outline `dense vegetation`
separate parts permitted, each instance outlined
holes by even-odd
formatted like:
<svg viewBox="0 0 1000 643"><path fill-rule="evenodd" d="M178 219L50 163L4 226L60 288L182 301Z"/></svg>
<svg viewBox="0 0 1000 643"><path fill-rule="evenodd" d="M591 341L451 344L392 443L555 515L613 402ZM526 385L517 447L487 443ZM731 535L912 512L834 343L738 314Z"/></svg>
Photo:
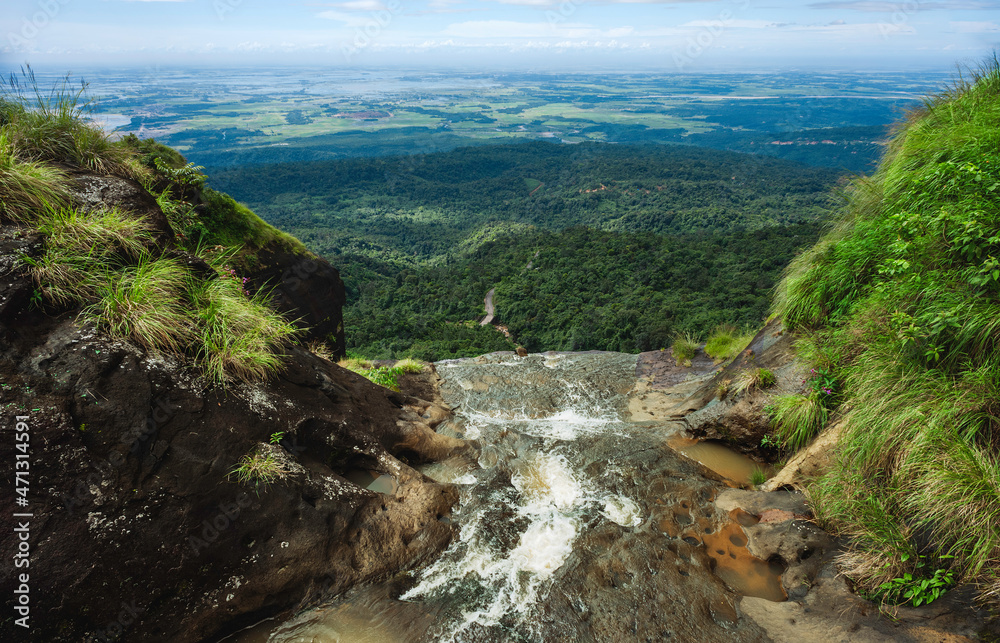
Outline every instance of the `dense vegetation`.
<svg viewBox="0 0 1000 643"><path fill-rule="evenodd" d="M912 112L893 134L885 159L871 178L856 181L832 229L811 249L793 262L779 289L776 310L789 326L805 334L801 350L834 385L845 425L836 466L811 488L821 517L828 526L848 536L853 547L844 561L847 573L872 595L894 600L913 598L899 588L939 587L945 579L960 578L978 584L982 596L996 603L1000 595L1000 88L1000 66L995 59L974 74L973 82L963 82Z"/></svg>
<svg viewBox="0 0 1000 643"><path fill-rule="evenodd" d="M817 225L796 225L728 235L667 236L650 233L613 233L578 227L556 232L499 226L475 249L436 265L406 267L354 256L333 256L333 260L348 276L348 302L345 317L352 349L370 357L388 358L406 354L426 359L478 354L491 350L510 350L508 342L494 330L460 322L484 316L483 295L494 286L498 318L528 350L617 350L631 352L669 347L676 332L705 333L718 324L729 322L744 326L759 325L765 316L772 288L794 251L816 240Z"/></svg>
<svg viewBox="0 0 1000 643"><path fill-rule="evenodd" d="M485 293L495 286L498 319L528 350L647 350L667 347L680 330L702 335L718 324L757 325L763 319L774 282L795 251L814 241L837 175L833 172L749 155L690 148L535 143L471 148L417 157L365 159L218 170L213 182L252 204L257 211L332 260L340 269L349 291L345 318L349 348L369 357L438 359L511 349L511 342L489 327L479 327Z"/></svg>
<svg viewBox="0 0 1000 643"><path fill-rule="evenodd" d="M835 172L757 156L678 146L611 146L591 143L572 146L538 142L514 145L482 146L426 155L221 169L212 172L213 184L252 206L265 220L295 234L320 254L349 250L369 256L427 259L450 251L472 231L490 221L516 222L553 230L579 225L615 232L649 231L667 234L753 230L775 225L813 221L822 215L828 202L828 190L838 176Z"/></svg>
<svg viewBox="0 0 1000 643"><path fill-rule="evenodd" d="M22 258L37 285L33 303L54 311L73 311L114 337L125 338L153 353L169 353L188 358L213 382L262 380L280 368L285 345L296 335L297 328L269 306L265 293L248 293L233 267L250 256L248 251L270 243L294 252L306 252L301 244L268 225L228 197L203 187L205 177L171 149L132 137L115 143L83 117L82 89L73 92L65 85L43 95L29 73L23 86L15 77L0 100L0 220L43 235L42 253ZM86 169L99 174L124 176L139 181L157 199L177 235L173 241L189 255L166 250L151 221L118 209L82 209L73 205L66 167ZM194 254L216 278L209 279L191 267Z"/></svg>

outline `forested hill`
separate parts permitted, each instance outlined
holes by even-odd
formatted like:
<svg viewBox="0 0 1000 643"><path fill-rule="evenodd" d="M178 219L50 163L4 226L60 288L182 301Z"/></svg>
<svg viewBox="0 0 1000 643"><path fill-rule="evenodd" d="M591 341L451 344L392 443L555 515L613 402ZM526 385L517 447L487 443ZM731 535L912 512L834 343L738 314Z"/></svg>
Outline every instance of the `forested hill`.
<svg viewBox="0 0 1000 643"><path fill-rule="evenodd" d="M369 357L439 359L512 348L510 341L491 328L479 328L485 292L495 286L498 318L528 350L648 350L667 346L677 332L707 333L715 324L756 325L763 319L774 283L797 249L814 242L838 177L834 171L751 155L682 146L564 145L537 143L475 147L421 156L369 158L212 170L213 184L247 202L269 222L292 233L337 265L347 286L348 304L344 313L348 347Z"/></svg>
<svg viewBox="0 0 1000 643"><path fill-rule="evenodd" d="M624 232L648 231L668 234L735 231L816 220L827 206L829 189L840 175L832 170L752 155L681 146L626 146L599 144L566 145L535 142L526 144L480 146L426 155L313 162L212 170L213 184L248 203L268 221L303 238L319 253L351 250L369 256L425 259L448 253L483 223L494 221L525 223L552 231L580 224L602 230Z"/></svg>

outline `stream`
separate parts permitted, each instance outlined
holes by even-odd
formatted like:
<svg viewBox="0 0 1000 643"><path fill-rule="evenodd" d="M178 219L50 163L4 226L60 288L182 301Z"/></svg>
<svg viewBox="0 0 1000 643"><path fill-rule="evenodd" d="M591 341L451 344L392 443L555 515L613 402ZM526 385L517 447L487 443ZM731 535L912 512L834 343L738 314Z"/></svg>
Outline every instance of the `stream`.
<svg viewBox="0 0 1000 643"><path fill-rule="evenodd" d="M266 621L232 638L241 643L489 642L528 641L757 641L763 633L736 608L741 595L784 601L780 567L750 556L742 528L756 521L748 514L718 510L712 499L730 486L745 482L754 463L722 446L686 440L677 422L634 420L629 404L636 399L636 356L615 352L533 354L523 358L505 353L437 363L443 399L456 410L454 418L438 427L438 432L472 440L478 447L476 456L454 458L420 468L431 479L458 484L462 496L448 519L460 527L460 534L435 562L379 585L356 588L331 602L282 622ZM355 480L380 492L391 493L393 486L382 479ZM695 460L715 468L715 476Z"/></svg>

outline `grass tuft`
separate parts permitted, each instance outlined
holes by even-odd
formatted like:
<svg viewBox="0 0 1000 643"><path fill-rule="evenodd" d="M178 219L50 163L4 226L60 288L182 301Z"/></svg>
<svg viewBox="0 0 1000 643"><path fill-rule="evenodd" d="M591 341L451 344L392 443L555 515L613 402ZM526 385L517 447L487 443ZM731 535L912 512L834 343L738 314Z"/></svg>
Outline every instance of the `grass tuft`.
<svg viewBox="0 0 1000 643"><path fill-rule="evenodd" d="M733 325L725 324L715 328L710 335L704 348L705 353L717 361L727 361L733 358L748 345L753 338L753 334L742 333Z"/></svg>
<svg viewBox="0 0 1000 643"><path fill-rule="evenodd" d="M243 291L242 283L234 279L221 277L210 281L192 284L190 289L198 320L197 358L207 376L215 382L221 384L231 381L259 381L280 370L283 362L282 346L293 339L298 329L268 306L266 295L259 293L249 298Z"/></svg>
<svg viewBox="0 0 1000 643"><path fill-rule="evenodd" d="M261 448L252 453L242 456L237 464L230 472L227 477L235 477L238 483L253 486L257 492L261 486L266 487L283 478L289 472L272 451Z"/></svg>
<svg viewBox="0 0 1000 643"><path fill-rule="evenodd" d="M764 368L755 368L743 371L738 375L733 385L733 392L737 394L770 388L776 384L777 380L776 376L771 370Z"/></svg>
<svg viewBox="0 0 1000 643"><path fill-rule="evenodd" d="M794 394L784 395L775 398L771 405L771 409L775 433L788 449L797 450L806 445L822 428L825 424L827 419L827 409L819 398L819 394L813 393L809 395Z"/></svg>
<svg viewBox="0 0 1000 643"><path fill-rule="evenodd" d="M83 309L82 316L107 330L112 336L127 338L151 352L181 353L195 336L193 324L183 298L187 277L186 269L174 259L154 259L144 254L136 265L106 274L103 283L97 284L97 301Z"/></svg>
<svg viewBox="0 0 1000 643"><path fill-rule="evenodd" d="M87 89L84 82L75 90L67 77L61 84L57 84L46 94L39 88L33 72L29 67L19 76L11 75L0 93L4 121L0 129L22 161L35 162L65 163L85 168L100 174L110 174L137 178L138 166L130 149L114 141L99 127L89 122L85 116L91 103L83 97Z"/></svg>
<svg viewBox="0 0 1000 643"><path fill-rule="evenodd" d="M678 366L689 367L694 356L700 345L698 338L690 333L685 333L676 337L671 347L673 357Z"/></svg>
<svg viewBox="0 0 1000 643"><path fill-rule="evenodd" d="M0 127L0 217L19 222L27 222L33 220L36 215L47 208L64 206L68 201L67 177L63 172L45 163L20 160L13 146L9 143L7 135Z"/></svg>
<svg viewBox="0 0 1000 643"><path fill-rule="evenodd" d="M393 367L395 369L401 373L407 373L414 374L423 372L424 368L424 364L412 358L406 358L396 362Z"/></svg>

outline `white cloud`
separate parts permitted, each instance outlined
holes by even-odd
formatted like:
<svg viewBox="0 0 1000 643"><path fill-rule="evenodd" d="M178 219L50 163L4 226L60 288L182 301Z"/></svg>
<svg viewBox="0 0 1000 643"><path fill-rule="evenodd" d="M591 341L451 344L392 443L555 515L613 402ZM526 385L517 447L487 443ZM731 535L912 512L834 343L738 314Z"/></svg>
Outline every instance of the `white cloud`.
<svg viewBox="0 0 1000 643"><path fill-rule="evenodd" d="M726 20L717 19L713 20L698 20L690 21L679 26L682 27L694 27L698 28L711 27L719 27L751 29L761 29L778 27L783 25L770 21L760 20L744 20L738 19Z"/></svg>

